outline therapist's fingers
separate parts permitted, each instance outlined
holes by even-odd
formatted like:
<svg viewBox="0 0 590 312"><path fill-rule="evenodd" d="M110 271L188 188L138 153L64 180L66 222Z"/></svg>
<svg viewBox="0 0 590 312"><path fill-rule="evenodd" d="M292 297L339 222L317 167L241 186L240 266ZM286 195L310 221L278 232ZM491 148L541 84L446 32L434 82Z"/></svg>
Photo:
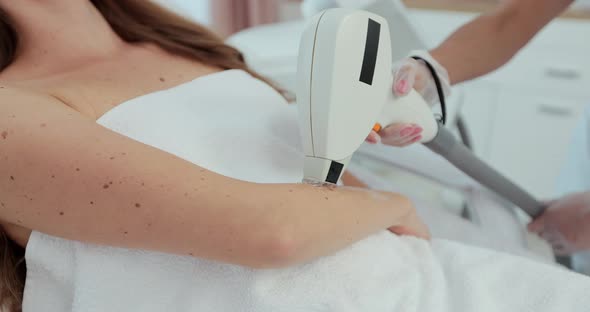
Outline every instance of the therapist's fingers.
<svg viewBox="0 0 590 312"><path fill-rule="evenodd" d="M376 144L380 142L381 140L381 139L380 135L376 132L372 130L371 132L366 139L366 142L372 144Z"/></svg>
<svg viewBox="0 0 590 312"><path fill-rule="evenodd" d="M528 227L530 231L535 233L544 240L551 245L554 253L559 256L564 256L571 255L575 249L571 243L557 230L551 227L546 226L546 224L542 221L536 220L536 223L531 223Z"/></svg>
<svg viewBox="0 0 590 312"><path fill-rule="evenodd" d="M379 132L383 144L394 146L404 146L412 143L412 141L416 139L416 137L421 135L423 130L420 126L412 124L393 124Z"/></svg>
<svg viewBox="0 0 590 312"><path fill-rule="evenodd" d="M422 134L421 136L420 134L416 136L411 138L405 142L400 145L399 147L404 147L409 146L416 143L420 142L422 139Z"/></svg>
<svg viewBox="0 0 590 312"><path fill-rule="evenodd" d="M571 255L574 251L575 249L562 235L558 234L552 234L548 236L547 235L546 241L551 245L553 250L556 255L560 256L564 256Z"/></svg>
<svg viewBox="0 0 590 312"><path fill-rule="evenodd" d="M530 223L528 224L527 228L530 232L534 233L541 234L541 233L545 227L545 217L546 216L542 215L541 216L537 218Z"/></svg>
<svg viewBox="0 0 590 312"><path fill-rule="evenodd" d="M419 142L422 138L422 137L421 133L417 133L419 134L413 135L403 140L399 141L396 147L406 147L415 143Z"/></svg>
<svg viewBox="0 0 590 312"><path fill-rule="evenodd" d="M396 95L401 96L408 94L410 90L414 87L415 82L419 64L415 60L411 59L407 59L401 64L399 68L395 70L394 77L394 81L393 90Z"/></svg>

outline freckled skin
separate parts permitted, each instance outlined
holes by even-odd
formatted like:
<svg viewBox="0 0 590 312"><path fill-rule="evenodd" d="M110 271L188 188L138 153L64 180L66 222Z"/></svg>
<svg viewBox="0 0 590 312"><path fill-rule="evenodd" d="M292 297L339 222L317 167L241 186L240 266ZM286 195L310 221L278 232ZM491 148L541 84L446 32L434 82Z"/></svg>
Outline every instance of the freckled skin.
<svg viewBox="0 0 590 312"><path fill-rule="evenodd" d="M302 214L285 214L295 218L274 218L275 210L267 211L281 205L291 208L286 202L293 202L299 186L270 188L282 191L282 195L289 194L286 199L264 198L274 204L260 207L254 203L256 198L248 191L253 189L253 183L245 184L233 180L226 185L223 178L205 169L191 170L195 166L180 161L175 158L168 163L163 160L168 158L157 150L149 149L132 141L123 140L119 135L111 137L111 131L105 133L105 137L117 143L121 140L121 147L99 136L88 135L91 142L105 148L84 150L82 155L99 163L102 167L98 169L82 158L74 157L66 159L59 158L60 154L54 153L60 161L44 167L34 175L42 174L46 180L40 187L26 189L21 186L31 180L28 174L24 174L7 166L10 171L5 173L4 181L12 187L17 186L21 189L32 190L38 205L24 205L23 209L35 209L29 215L42 215L31 222L23 217L21 218L26 224L38 222L56 222L52 226L42 223L44 228L53 227L53 233L75 239L79 232L83 233L83 237L93 237L92 240L107 245L162 249L166 252L187 254L186 250L198 250L197 255L228 261L227 252L246 258L235 262L248 264L252 261L264 261L257 256L252 260L250 247L243 249L247 245L253 242L258 246L258 241L250 240L250 236L234 234L243 229L248 229L242 233L254 232L252 239L267 235L258 235L267 230L255 225L256 218L266 218L264 224L272 224L267 228L274 230L272 222L288 222L283 220L299 219ZM62 184L74 188L72 204L76 207L64 206L58 199L56 209L42 203L43 194L41 189L55 188L60 193ZM57 122L47 119L33 123L32 130L41 134L54 132L49 129L61 125ZM244 218L233 218L233 213L242 214L241 210L233 208L242 201L224 200L226 197L240 199L248 196L246 207L256 210L252 213L243 213ZM143 175L134 166L150 159L162 160L162 165L150 166L147 174ZM225 249L221 246L214 250L209 250L213 245L208 242L202 243L201 239L225 241L230 240L235 246ZM332 193L319 191L312 194L315 202L323 196L331 203L337 202L336 192ZM0 148L16 141L17 136L10 133L10 126L0 130L6 130L10 139L4 142L0 139ZM329 232L324 232L322 224L314 234L330 236ZM6 175L14 174L19 182L6 180ZM212 192L216 199L222 200L218 207L214 201L209 199ZM203 202L214 203L212 207L203 207ZM76 212L64 219L65 211ZM47 129L39 128L43 121L47 123ZM59 177L45 173L58 171ZM106 220L105 224L99 227L96 223ZM215 218L213 222L206 222L208 217ZM277 213L291 209L277 209ZM155 197L153 193L166 193ZM218 224L223 230L214 229ZM79 224L91 224L87 228ZM175 186L176 179L182 182ZM13 201L6 200L10 207ZM114 166L122 170L111 170ZM52 146L52 140L45 140ZM130 149L122 143L130 144ZM161 170L157 167L173 169ZM303 235L309 231L302 229ZM217 192L223 187L226 191ZM309 215L317 216L315 211ZM77 163L82 167L73 167ZM155 242L149 240L158 237ZM19 219L15 211L16 217L11 220ZM68 227L73 227L67 230L61 230ZM57 210L58 218L54 218ZM129 153L121 152L128 149ZM176 204L168 205L169 201ZM174 213L172 217L164 218ZM118 215L123 218L115 219ZM102 216L116 216L111 218ZM277 228L283 225L279 223Z"/></svg>

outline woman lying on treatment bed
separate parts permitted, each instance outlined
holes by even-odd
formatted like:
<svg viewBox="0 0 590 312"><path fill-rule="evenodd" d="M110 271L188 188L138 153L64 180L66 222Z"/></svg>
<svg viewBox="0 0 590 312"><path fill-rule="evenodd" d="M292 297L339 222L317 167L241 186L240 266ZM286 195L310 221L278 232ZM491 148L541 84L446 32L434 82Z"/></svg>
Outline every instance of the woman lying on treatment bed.
<svg viewBox="0 0 590 312"><path fill-rule="evenodd" d="M278 93L247 67L240 55L206 30L145 1L121 0L66 1L0 0L0 218L3 231L0 237L0 306L33 311L432 311L581 310L590 303L590 279L540 263L442 241L428 242L429 232L417 217L411 203L401 195L346 188L326 189L299 184L302 163L295 114ZM20 248L26 248L26 286L22 295L25 269ZM568 283L557 291L552 285ZM416 237L399 237L391 233Z"/></svg>

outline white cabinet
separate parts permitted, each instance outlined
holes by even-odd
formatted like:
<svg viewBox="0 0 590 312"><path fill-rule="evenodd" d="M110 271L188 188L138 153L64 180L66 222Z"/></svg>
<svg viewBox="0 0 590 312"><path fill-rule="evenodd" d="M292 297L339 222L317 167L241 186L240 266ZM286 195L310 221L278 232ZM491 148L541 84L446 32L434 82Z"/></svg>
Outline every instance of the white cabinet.
<svg viewBox="0 0 590 312"><path fill-rule="evenodd" d="M572 132L584 109L583 100L557 95L541 95L527 94L514 90L506 89L501 91L497 99L495 112L492 116L494 126L490 136L489 146L490 150L489 160L491 164L517 183L540 198L551 198L555 193L555 184L560 168L564 161Z"/></svg>
<svg viewBox="0 0 590 312"><path fill-rule="evenodd" d="M499 92L499 88L495 83L486 81L474 81L476 82L465 83L462 88L463 92L463 102L461 111L461 115L467 127L472 144L473 151L480 157L489 161L491 148L490 144L494 123L493 115L495 114L497 99Z"/></svg>
<svg viewBox="0 0 590 312"><path fill-rule="evenodd" d="M465 84L462 89L465 93L462 108L462 115L471 133L475 152L494 167L539 198L551 198L555 193L556 178L563 164L573 129L581 117L585 105L590 104L590 21L558 19L550 24L507 64L492 74ZM435 46L456 29L475 16L471 14L414 10L413 15L431 45Z"/></svg>

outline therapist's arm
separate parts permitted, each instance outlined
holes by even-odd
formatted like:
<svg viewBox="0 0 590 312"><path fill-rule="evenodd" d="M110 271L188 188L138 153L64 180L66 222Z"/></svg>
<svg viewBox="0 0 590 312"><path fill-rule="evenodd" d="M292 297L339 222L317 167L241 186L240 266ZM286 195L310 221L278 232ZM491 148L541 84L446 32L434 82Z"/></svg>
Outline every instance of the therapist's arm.
<svg viewBox="0 0 590 312"><path fill-rule="evenodd" d="M546 25L565 10L574 1L570 0L506 0L496 10L488 14L484 14L460 28L438 47L431 51L432 56L447 69L452 83L458 83L475 78L488 73L498 68L507 62Z"/></svg>
<svg viewBox="0 0 590 312"><path fill-rule="evenodd" d="M399 195L348 189L329 189L300 184L263 185L235 180L212 172L157 149L130 139L104 128L53 98L0 87L0 221L8 228L19 227L73 240L119 247L144 249L198 257L255 267L279 267L307 261L333 252L381 230L401 227L400 234L417 224L416 214L409 200Z"/></svg>

